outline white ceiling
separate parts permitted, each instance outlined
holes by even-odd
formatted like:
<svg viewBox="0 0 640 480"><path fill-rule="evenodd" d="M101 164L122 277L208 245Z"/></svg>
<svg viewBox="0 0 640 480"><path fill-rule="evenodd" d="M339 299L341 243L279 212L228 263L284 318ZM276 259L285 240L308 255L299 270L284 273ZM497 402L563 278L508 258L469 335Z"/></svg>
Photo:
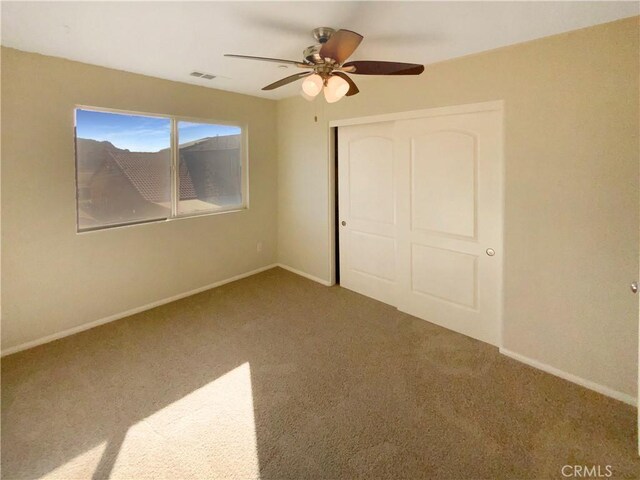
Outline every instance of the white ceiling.
<svg viewBox="0 0 640 480"><path fill-rule="evenodd" d="M2 20L2 44L6 46L162 78L270 98L281 98L298 94L298 83L270 92L260 91L261 87L298 71L295 67L283 68L276 64L224 58L223 53L230 53L302 60L302 49L314 43L309 31L318 26L350 29L364 35L364 40L353 56L353 60L392 60L427 64L639 14L639 2L285 2L3 2L1 6ZM188 76L193 71L215 74L218 78L208 81Z"/></svg>

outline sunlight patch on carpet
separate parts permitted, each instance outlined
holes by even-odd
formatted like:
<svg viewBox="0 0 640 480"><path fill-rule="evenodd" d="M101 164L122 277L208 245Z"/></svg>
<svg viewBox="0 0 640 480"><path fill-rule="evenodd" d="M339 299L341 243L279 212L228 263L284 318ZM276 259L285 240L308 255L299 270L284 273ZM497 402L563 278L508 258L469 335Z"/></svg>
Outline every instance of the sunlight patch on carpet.
<svg viewBox="0 0 640 480"><path fill-rule="evenodd" d="M100 462L107 445L107 440L91 448L56 468L44 475L39 477L41 479L78 479L91 478Z"/></svg>
<svg viewBox="0 0 640 480"><path fill-rule="evenodd" d="M132 426L128 431L113 466L110 478L185 478L199 476L206 471L210 478L241 479L259 479L259 472L250 367L247 362L177 401L163 408Z"/></svg>

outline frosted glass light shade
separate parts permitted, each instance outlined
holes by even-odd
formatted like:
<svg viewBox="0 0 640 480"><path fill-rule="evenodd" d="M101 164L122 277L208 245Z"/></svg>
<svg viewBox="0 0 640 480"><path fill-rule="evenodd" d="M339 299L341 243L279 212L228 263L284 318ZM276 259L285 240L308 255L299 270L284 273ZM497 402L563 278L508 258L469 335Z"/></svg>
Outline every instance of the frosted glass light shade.
<svg viewBox="0 0 640 480"><path fill-rule="evenodd" d="M321 76L317 74L313 74L307 77L306 77L302 84L302 89L307 96L313 97L317 96L322 90L323 86L323 80Z"/></svg>
<svg viewBox="0 0 640 480"><path fill-rule="evenodd" d="M346 95L349 90L349 85L347 81L340 77L335 75L330 77L324 90L324 94L325 98L328 103L332 103L336 102Z"/></svg>
<svg viewBox="0 0 640 480"><path fill-rule="evenodd" d="M300 90L300 93L301 97L310 102L314 101L316 97L311 96L306 94L304 91L305 90Z"/></svg>

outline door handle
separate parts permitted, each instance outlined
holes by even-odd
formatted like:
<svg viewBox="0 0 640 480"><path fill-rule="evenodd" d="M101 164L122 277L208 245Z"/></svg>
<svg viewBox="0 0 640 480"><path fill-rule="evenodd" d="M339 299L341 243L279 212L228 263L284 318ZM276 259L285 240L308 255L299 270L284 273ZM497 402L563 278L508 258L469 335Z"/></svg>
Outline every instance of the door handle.
<svg viewBox="0 0 640 480"><path fill-rule="evenodd" d="M494 256L496 252L495 251L495 250L491 248L487 248L489 249L486 249L486 254L489 256Z"/></svg>
<svg viewBox="0 0 640 480"><path fill-rule="evenodd" d="M344 226L348 225L347 224L346 221L341 221L341 225Z"/></svg>
<svg viewBox="0 0 640 480"><path fill-rule="evenodd" d="M637 293L638 291L638 283L639 282L635 281L630 284L630 288L633 293Z"/></svg>

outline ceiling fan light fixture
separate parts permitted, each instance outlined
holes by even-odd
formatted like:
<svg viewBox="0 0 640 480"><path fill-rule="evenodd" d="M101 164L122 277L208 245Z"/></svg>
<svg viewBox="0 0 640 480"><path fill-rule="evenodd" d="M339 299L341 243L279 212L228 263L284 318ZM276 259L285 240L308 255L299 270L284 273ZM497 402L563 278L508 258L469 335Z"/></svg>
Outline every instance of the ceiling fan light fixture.
<svg viewBox="0 0 640 480"><path fill-rule="evenodd" d="M315 73L307 77L306 77L302 84L302 89L305 94L311 97L315 97L322 91L323 85L323 80L321 76Z"/></svg>
<svg viewBox="0 0 640 480"><path fill-rule="evenodd" d="M326 102L331 103L337 102L344 96L352 96L358 94L359 90L355 83L348 74L367 75L418 75L424 72L424 65L408 63L384 61L355 61L345 62L354 52L363 40L363 36L353 31L342 29L335 31L327 26L313 30L314 37L318 43L306 48L303 52L303 61L233 54L225 54L225 56L280 64L280 68L291 65L305 70L281 79L262 88L263 91L271 91L302 79L302 96L309 101L318 96L323 89ZM199 72L193 72L197 76L204 76Z"/></svg>
<svg viewBox="0 0 640 480"><path fill-rule="evenodd" d="M346 95L349 90L349 83L345 80L339 76L333 75L328 80L326 85L324 89L324 94L325 98L328 103L334 103L336 102Z"/></svg>

